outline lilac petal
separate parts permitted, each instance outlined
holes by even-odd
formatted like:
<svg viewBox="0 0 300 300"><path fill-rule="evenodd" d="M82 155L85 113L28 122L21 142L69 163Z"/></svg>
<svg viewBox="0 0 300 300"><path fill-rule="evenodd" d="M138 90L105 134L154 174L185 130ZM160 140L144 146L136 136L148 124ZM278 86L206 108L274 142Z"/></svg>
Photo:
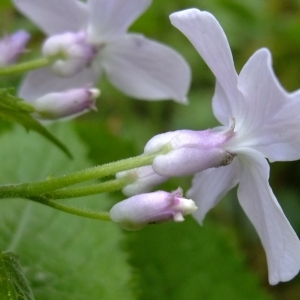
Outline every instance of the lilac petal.
<svg viewBox="0 0 300 300"><path fill-rule="evenodd" d="M108 0L88 0L89 17L90 17L88 30L90 38L93 42L101 42L109 40L124 35L127 31L130 25L148 8L151 3L151 0Z"/></svg>
<svg viewBox="0 0 300 300"><path fill-rule="evenodd" d="M222 167L205 170L195 175L193 179L192 186L187 193L187 197L194 200L198 208L194 216L201 225L204 218L208 211L216 205L229 190L236 186L238 182L239 166L238 162L235 158L230 165Z"/></svg>
<svg viewBox="0 0 300 300"><path fill-rule="evenodd" d="M300 267L300 242L296 234L285 216L274 195L268 183L269 173L269 166L265 158L256 151L248 150L247 153L238 156L241 164L240 181L238 192L238 198L241 205L259 235L266 253L269 272L269 280L270 284L276 284L280 281L288 281L298 274Z"/></svg>
<svg viewBox="0 0 300 300"><path fill-rule="evenodd" d="M23 30L19 30L14 33L10 35L5 35L4 37L0 38L0 66L6 66L15 63L21 53L25 51L26 44L27 44L30 39L30 35L27 31Z"/></svg>
<svg viewBox="0 0 300 300"><path fill-rule="evenodd" d="M132 97L148 100L152 100L173 99L178 102L183 103L187 102L186 96L189 88L191 77L190 68L184 59L176 52L172 49L162 44L145 38L139 35L127 35L114 43L107 44L100 53L103 66L107 73L108 78L118 89Z"/></svg>
<svg viewBox="0 0 300 300"><path fill-rule="evenodd" d="M54 92L59 92L74 88L87 87L93 84L96 80L99 75L94 72L91 68L83 70L73 77L69 78L63 78L55 76L50 68L46 67L41 69L29 72L23 81L20 87L18 95L28 101L32 102L46 94Z"/></svg>
<svg viewBox="0 0 300 300"><path fill-rule="evenodd" d="M242 70L239 77L238 88L243 94L246 102L242 128L236 128L246 142L247 140L247 145L263 153L270 161L287 160L295 160L300 158L300 137L298 129L300 125L299 113L300 105L300 93L288 94L282 87L278 81L272 69L272 65L270 52L266 49L260 49L250 58ZM246 140L245 137L250 136Z"/></svg>
<svg viewBox="0 0 300 300"><path fill-rule="evenodd" d="M77 31L85 28L87 21L87 17L88 17L86 5L80 1L76 0L14 0L15 5L19 11L25 15L40 27L46 34L50 35L62 33L68 31Z"/></svg>
<svg viewBox="0 0 300 300"><path fill-rule="evenodd" d="M239 94L237 88L237 77L230 48L225 34L219 23L210 13L201 11L196 9L189 9L171 14L170 18L172 24L182 32L190 41L199 53L214 74L227 96L226 98L216 97L214 106L220 106L224 111L223 115L228 115L229 111L229 117L233 117L237 109L234 107L240 104L236 103L239 99Z"/></svg>

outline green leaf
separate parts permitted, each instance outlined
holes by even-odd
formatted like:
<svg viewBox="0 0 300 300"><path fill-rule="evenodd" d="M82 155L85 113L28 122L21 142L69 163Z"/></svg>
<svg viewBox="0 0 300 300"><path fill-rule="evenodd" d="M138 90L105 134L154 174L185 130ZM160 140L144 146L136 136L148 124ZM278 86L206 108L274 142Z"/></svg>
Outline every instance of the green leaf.
<svg viewBox="0 0 300 300"><path fill-rule="evenodd" d="M17 300L17 295L16 290L15 290L9 274L6 268L5 262L1 252L0 250L0 299L5 300Z"/></svg>
<svg viewBox="0 0 300 300"><path fill-rule="evenodd" d="M131 274L131 269L127 262L127 256L121 246L123 242L123 233L114 223L97 221L67 214L39 204L20 199L6 199L0 201L0 248L17 253L20 257L21 262L36 299L43 300L71 299L75 300L96 299L113 300L117 299L128 300L133 298L130 286ZM18 128L8 134L4 133L0 138L1 147L0 152L1 161L0 184L46 179L50 174L57 176L91 166L90 162L85 159L87 151L71 128L69 123L60 123L51 128L59 137L63 138L70 148L75 150L76 156L73 161L67 159L58 149L48 146L45 140L41 140L36 137L24 138L23 132ZM108 195L99 195L95 196L63 201L70 202L74 205L94 209L107 209L112 205Z"/></svg>
<svg viewBox="0 0 300 300"><path fill-rule="evenodd" d="M206 221L202 228L190 217L183 223L178 224L172 223L150 226L142 231L130 235L128 248L131 252L130 260L135 268L136 283L141 289L140 300L157 299L180 300L196 300L200 299L211 300L218 300L222 299L231 300L241 299L246 300L262 300L271 299L264 290L260 288L258 278L246 266L244 257L235 244L234 236L227 230L225 231L218 226Z"/></svg>
<svg viewBox="0 0 300 300"><path fill-rule="evenodd" d="M61 142L53 135L42 125L35 119L30 114L35 110L30 104L17 97L11 95L12 89L0 89L0 116L3 120L11 122L18 123L24 126L27 131L32 130L40 134L56 145L59 148L69 157L72 158L72 156L67 147Z"/></svg>
<svg viewBox="0 0 300 300"><path fill-rule="evenodd" d="M34 297L26 279L21 268L18 257L14 253L10 252L3 252L2 254L0 250L0 299L6 300L34 300Z"/></svg>

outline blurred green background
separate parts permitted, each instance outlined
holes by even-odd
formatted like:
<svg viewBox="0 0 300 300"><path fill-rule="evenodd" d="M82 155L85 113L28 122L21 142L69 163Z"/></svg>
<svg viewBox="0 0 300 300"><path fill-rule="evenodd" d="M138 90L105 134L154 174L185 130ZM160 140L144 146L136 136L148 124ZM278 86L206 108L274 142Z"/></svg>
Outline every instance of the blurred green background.
<svg viewBox="0 0 300 300"><path fill-rule="evenodd" d="M140 154L146 142L155 134L178 129L191 129L200 130L219 125L212 114L211 103L214 87L214 77L197 52L183 35L170 24L168 16L173 12L192 7L211 12L219 21L227 35L234 57L236 68L238 72L255 50L266 46L272 53L275 73L286 90L293 91L300 87L300 0L244 0L153 0L152 6L131 27L130 31L143 33L148 37L162 42L171 46L181 53L191 65L193 77L189 95L190 105L184 106L169 101L157 102L140 101L128 98L112 87L104 77L100 83L102 93L98 103L98 112L85 115L71 122L80 144L87 149L87 155L91 165L104 163ZM257 235L238 204L235 189L214 209L209 213L202 228L190 217L182 224L166 224L147 228L140 232L129 233L120 231L118 237L121 241L118 246L124 255L124 263L128 264L128 285L133 293L120 299L249 299L272 299L295 300L300 299L300 276L287 283L281 283L276 286L269 286L267 278L267 269L265 255ZM270 183L286 215L299 236L300 232L300 162L272 163ZM29 30L33 37L28 47L31 51L22 56L23 61L39 54L39 47L44 37L37 27L15 11L9 0L0 0L0 26L2 35L21 28ZM36 284L27 272L34 291L38 291L39 299L111 299L100 292L95 292L93 298L81 296L77 298L76 285L73 291L56 298L52 294ZM173 190L180 186L186 190L190 187L191 178L176 178L169 181L159 188ZM5 87L17 85L21 77L1 78L0 87ZM1 133L14 133L11 125L1 122ZM23 131L24 140L32 139L44 142L42 137L36 137ZM21 254L21 260L27 269L35 257L23 258ZM124 198L121 193L115 193L110 196L113 202ZM82 246L81 255L89 255L89 246ZM106 256L112 255L109 250L96 259L106 260ZM112 278L107 289L114 289L116 278ZM99 229L97 224L89 234L95 237ZM86 283L87 293L96 288ZM75 156L75 160L81 160L75 149L71 149ZM35 163L35 157L27 153L29 158ZM56 134L57 126L50 129ZM61 122L60 127L70 126ZM5 174L1 174L5 184ZM63 291L65 286L58 287ZM25 253L30 256L30 250ZM95 270L94 276L99 276ZM56 253L50 253L55 257Z"/></svg>

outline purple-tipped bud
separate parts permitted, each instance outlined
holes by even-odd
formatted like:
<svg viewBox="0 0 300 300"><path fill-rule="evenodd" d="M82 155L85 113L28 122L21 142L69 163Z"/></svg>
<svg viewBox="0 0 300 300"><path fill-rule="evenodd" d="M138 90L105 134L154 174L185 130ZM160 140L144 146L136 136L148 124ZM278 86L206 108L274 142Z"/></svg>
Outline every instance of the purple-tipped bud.
<svg viewBox="0 0 300 300"><path fill-rule="evenodd" d="M151 193L140 194L127 199L114 205L110 212L110 216L113 221L119 223L124 229L132 231L141 229L149 224L159 223L171 220L178 222L184 221L184 216L193 213L197 208L193 200L182 198L182 191L180 187L177 190L171 193L163 191L158 191Z"/></svg>
<svg viewBox="0 0 300 300"><path fill-rule="evenodd" d="M45 41L42 48L42 52L44 56L48 58L53 59L52 69L58 76L65 77L73 76L89 65L93 59L96 53L94 47L87 42L86 33L82 32L74 33L69 32L53 36L52 36Z"/></svg>
<svg viewBox="0 0 300 300"><path fill-rule="evenodd" d="M45 95L38 99L33 103L35 110L34 116L39 119L46 120L54 120L69 117L74 117L87 112L91 110L96 110L95 103L96 99L100 94L100 90L93 88L80 88L76 89L72 89L64 92L50 93Z"/></svg>
<svg viewBox="0 0 300 300"><path fill-rule="evenodd" d="M6 36L0 40L0 66L6 66L15 63L17 59L22 52L24 52L25 47L29 41L30 37L29 33L23 30L20 30L9 36Z"/></svg>
<svg viewBox="0 0 300 300"><path fill-rule="evenodd" d="M211 130L200 131L182 130L161 134L154 137L146 144L144 151L145 154L154 153L161 150L165 153L157 155L153 161L152 165L154 172L163 176L183 176L195 174L209 168L224 166L231 163L234 157L234 156L223 149L224 145L230 138L234 136L234 124L229 131L223 132L215 132Z"/></svg>
<svg viewBox="0 0 300 300"><path fill-rule="evenodd" d="M116 178L120 179L121 178L126 178L124 177L132 178L133 182L125 186L122 190L123 193L127 196L131 196L143 193L149 192L156 186L168 180L168 177L159 175L154 172L152 168L152 166L143 166L145 167L136 168L131 170L120 172L116 174Z"/></svg>

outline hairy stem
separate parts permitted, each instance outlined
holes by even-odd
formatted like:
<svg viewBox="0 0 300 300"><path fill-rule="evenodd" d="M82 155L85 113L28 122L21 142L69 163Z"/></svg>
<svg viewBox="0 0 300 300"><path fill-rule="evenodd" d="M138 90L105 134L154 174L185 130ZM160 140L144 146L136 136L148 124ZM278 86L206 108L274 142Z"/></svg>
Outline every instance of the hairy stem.
<svg viewBox="0 0 300 300"><path fill-rule="evenodd" d="M90 210L84 209L80 209L73 206L63 204L57 201L51 200L44 197L31 197L30 200L43 204L61 211L71 214L83 217L100 220L105 221L111 221L109 214L109 212L105 211L100 211L98 212Z"/></svg>
<svg viewBox="0 0 300 300"><path fill-rule="evenodd" d="M51 199L63 199L79 197L98 194L103 193L119 190L132 181L127 178L121 178L123 179L118 179L112 180L105 182L88 186L75 188L61 189L46 194L45 196Z"/></svg>
<svg viewBox="0 0 300 300"><path fill-rule="evenodd" d="M135 168L147 165L151 165L153 160L157 155L159 153L154 153L156 154L144 155L130 158L90 168L66 175L51 178L44 181L35 182L0 186L0 198L8 198L17 197L30 198L30 196L45 194L55 190L70 186L79 183L115 174L118 172Z"/></svg>
<svg viewBox="0 0 300 300"><path fill-rule="evenodd" d="M52 63L52 60L51 60L47 58L41 58L21 63L8 66L0 68L0 75L4 76L22 73L32 70L41 68L47 66Z"/></svg>

